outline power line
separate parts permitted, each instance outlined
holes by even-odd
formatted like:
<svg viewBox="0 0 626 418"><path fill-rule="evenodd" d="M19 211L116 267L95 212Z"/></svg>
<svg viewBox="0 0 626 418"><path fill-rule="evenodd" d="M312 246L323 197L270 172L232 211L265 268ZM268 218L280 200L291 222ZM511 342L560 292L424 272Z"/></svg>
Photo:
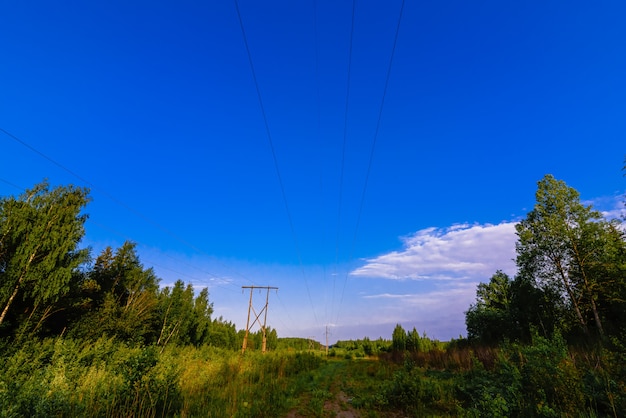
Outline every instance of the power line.
<svg viewBox="0 0 626 418"><path fill-rule="evenodd" d="M13 183L8 181L1 178L0 177L0 181L10 186L23 192L24 190L25 189L19 186Z"/></svg>
<svg viewBox="0 0 626 418"><path fill-rule="evenodd" d="M362 192L357 217L356 225L350 252L350 259L352 259L354 248L355 246L363 208L375 150L377 140L385 102L395 52L404 8L404 0L402 0L398 18L389 62L387 70L383 92L378 114L376 126L371 149L370 151L364 186ZM345 290L347 284L348 272L346 273L337 314L337 322L339 317L339 310L343 301Z"/></svg>
<svg viewBox="0 0 626 418"><path fill-rule="evenodd" d="M190 243L178 236L168 229L134 209L115 197L65 166L30 145L16 136L1 128L0 131L50 162L73 176L89 186L93 190L97 191L105 196L115 203L147 222L181 243L198 252L202 253L204 252Z"/></svg>
<svg viewBox="0 0 626 418"><path fill-rule="evenodd" d="M73 171L64 165L60 163L13 134L0 127L0 131L12 139L71 175L90 187L93 190L97 191L121 207L125 209L154 227L155 227L194 251L205 255L211 258L215 258L177 235L168 229L134 209L104 190L98 187L93 183ZM235 273L251 283L256 284L251 280L243 275ZM224 267L228 268L225 264Z"/></svg>
<svg viewBox="0 0 626 418"><path fill-rule="evenodd" d="M30 150L73 176L80 180L86 184L88 184L91 188L96 189L95 185L80 176L65 166L43 153L38 150L16 136L0 127L0 132L2 132L6 135Z"/></svg>
<svg viewBox="0 0 626 418"><path fill-rule="evenodd" d="M319 76L319 45L318 36L317 13L317 0L313 0L313 14L314 36L314 50L315 72L316 99L317 126L318 137L320 133L321 121L320 89Z"/></svg>
<svg viewBox="0 0 626 418"><path fill-rule="evenodd" d="M122 238L126 241L129 241L137 244L145 248L149 248L149 246L144 243L137 241L114 229L101 223L97 222L90 218L86 222L93 224L118 236ZM183 262L167 253L162 253L162 255L175 261L179 264L181 264L196 270L204 274L211 276L216 279L221 279L221 277L215 274L188 263ZM165 266L159 264L145 258L143 258L142 261L152 266L158 267L161 269L167 270L194 280L198 280L201 284L203 280L185 273L180 272ZM213 284L212 287L219 287L236 293L237 291L220 284ZM239 287L236 283L227 283L233 286Z"/></svg>
<svg viewBox="0 0 626 418"><path fill-rule="evenodd" d="M294 322L286 306L280 297L277 291L276 293L276 297L279 301L284 310L286 315L290 322L291 323L293 324ZM295 335L295 334L285 323L278 315L277 319L290 334Z"/></svg>
<svg viewBox="0 0 626 418"><path fill-rule="evenodd" d="M321 135L321 108L320 85L319 56L319 44L318 21L318 4L317 0L313 0L313 19L314 41L314 51L315 83L316 99L315 103L316 107L316 136L319 142ZM320 231L322 231L322 241L325 243L327 239L327 228L325 228L325 220L322 214L324 206L322 203L325 189L323 174L324 164L320 165L320 201L319 211L320 217ZM324 319L327 321L329 317L328 310L329 303L328 300L328 285L326 271L324 266L322 284L324 291L324 297L323 301L324 305Z"/></svg>
<svg viewBox="0 0 626 418"><path fill-rule="evenodd" d="M238 4L238 0L234 0L236 10L251 71L258 99L268 141L273 159L274 165L280 188L283 201L285 207L294 245L302 272L309 300L312 308L316 323L318 322L313 302L304 270L302 259L294 226L279 166L265 109L252 57L247 38L243 21Z"/></svg>
<svg viewBox="0 0 626 418"><path fill-rule="evenodd" d="M126 241L133 242L146 248L150 248L147 245L135 240L116 230L99 222L93 220L93 218L88 218L86 222L94 225L104 230L106 230L120 237ZM168 270L182 276L201 282L203 280L161 265L150 260L143 258L142 261L152 266L158 267L161 269ZM186 265L203 273L220 280L220 277L214 274L187 263L181 262L181 261L164 252L163 255L177 262L177 263ZM25 193L25 188L16 185L4 179L0 178L0 181L13 187ZM219 284L214 284L213 287L220 287L229 291L236 292L235 290ZM228 283L234 286L238 286L233 283Z"/></svg>
<svg viewBox="0 0 626 418"><path fill-rule="evenodd" d="M353 0L352 5L351 22L351 26L349 44L348 61L345 105L343 138L341 156L341 163L339 185L338 212L337 213L337 226L335 248L335 266L338 266L339 252L339 243L341 220L341 214L343 195L343 189L345 165L345 155L347 139L347 133L348 119L351 73L353 42L355 16L356 0ZM333 288L331 302L331 318L334 305L335 290L336 280L336 274L333 278Z"/></svg>

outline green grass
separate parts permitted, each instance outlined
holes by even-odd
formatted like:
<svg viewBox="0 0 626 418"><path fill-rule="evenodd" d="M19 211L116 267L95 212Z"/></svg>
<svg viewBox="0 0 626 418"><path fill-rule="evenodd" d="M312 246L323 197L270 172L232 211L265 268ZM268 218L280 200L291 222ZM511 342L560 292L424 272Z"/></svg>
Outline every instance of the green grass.
<svg viewBox="0 0 626 418"><path fill-rule="evenodd" d="M200 348L169 346L163 350L153 346L132 345L109 339L101 339L92 343L59 338L40 341L36 340L6 350L0 354L0 417L282 417L290 413L308 417L335 417L340 410L355 409L364 417L407 416L457 416L461 417L484 416L617 416L626 406L625 368L622 355L568 351L562 341L539 340L532 346L513 345L496 350L435 350L425 353L409 353L377 357L348 356L341 349L328 359L322 352L281 350L265 353L249 351L243 356L239 352L206 346Z"/></svg>

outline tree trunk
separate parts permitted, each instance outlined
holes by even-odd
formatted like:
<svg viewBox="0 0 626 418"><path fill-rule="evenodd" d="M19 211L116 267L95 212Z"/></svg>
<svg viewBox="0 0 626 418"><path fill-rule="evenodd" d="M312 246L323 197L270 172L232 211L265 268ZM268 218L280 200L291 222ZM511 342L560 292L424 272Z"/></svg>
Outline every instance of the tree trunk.
<svg viewBox="0 0 626 418"><path fill-rule="evenodd" d="M164 316L163 324L161 329L159 337L157 341L157 346L160 345L162 339L164 334L168 317L171 305L172 303L170 298L170 304L169 302L168 307Z"/></svg>
<svg viewBox="0 0 626 418"><path fill-rule="evenodd" d="M586 322L578 304L578 302L572 290L567 276L561 264L560 260L556 259L556 264L560 274L567 293L574 306L575 311L578 318L581 324L586 335L589 335L589 330Z"/></svg>
<svg viewBox="0 0 626 418"><path fill-rule="evenodd" d="M2 324L8 312L9 308L17 294L19 290L21 279L20 280L16 285L13 292L9 298L1 314L0 315L0 324Z"/></svg>
<svg viewBox="0 0 626 418"><path fill-rule="evenodd" d="M594 299L592 295L591 296L591 304L595 322L597 327L598 327L599 333L601 337L604 337L604 333L603 328L596 304Z"/></svg>
<svg viewBox="0 0 626 418"><path fill-rule="evenodd" d="M13 292L9 298L0 316L0 324L2 324L11 305L19 290L21 284L28 270L30 265L34 259L37 253L39 245L32 254L31 254L23 271L15 286L15 288Z"/></svg>
<svg viewBox="0 0 626 418"><path fill-rule="evenodd" d="M580 269L581 275L583 280L584 288L590 300L595 323L599 333L602 338L604 333L602 324L594 298L590 283L587 276L585 268L586 267L585 258L581 254L575 241L573 243L573 248L577 263Z"/></svg>

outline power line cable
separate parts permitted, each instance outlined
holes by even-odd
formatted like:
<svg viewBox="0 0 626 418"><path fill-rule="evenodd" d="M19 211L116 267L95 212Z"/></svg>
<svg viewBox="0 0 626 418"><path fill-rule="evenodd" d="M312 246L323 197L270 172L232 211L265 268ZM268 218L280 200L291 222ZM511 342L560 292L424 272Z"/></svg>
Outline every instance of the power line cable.
<svg viewBox="0 0 626 418"><path fill-rule="evenodd" d="M23 192L25 189L19 186L14 184L14 183L8 181L1 178L0 177L0 181L6 184Z"/></svg>
<svg viewBox="0 0 626 418"><path fill-rule="evenodd" d="M276 293L276 297L283 308L287 317L292 325L294 322L286 306L283 301L280 297L277 291ZM279 315L278 319L283 325L286 330L291 334L295 336L295 333L283 322Z"/></svg>
<svg viewBox="0 0 626 418"><path fill-rule="evenodd" d="M50 162L73 176L89 186L92 190L96 190L108 198L115 203L129 211L173 238L198 252L204 253L192 244L178 236L168 229L129 206L104 190L101 189L91 182L45 154L30 145L16 136L0 127L0 131Z"/></svg>
<svg viewBox="0 0 626 418"><path fill-rule="evenodd" d="M314 41L314 56L315 78L315 84L316 98L315 103L317 120L316 131L316 136L319 144L321 136L321 105L320 82L319 57L319 41L318 18L318 0L313 0L313 19ZM324 227L326 223L323 216L324 208L323 199L325 190L324 177L323 178L325 164L320 164L320 190L319 188L320 197L319 202L320 226L319 230L322 231L322 242L326 243L327 237L327 228ZM324 292L323 298L324 308L324 317L326 323L330 317L328 313L329 302L328 299L328 278L326 273L326 269L324 266L322 280Z"/></svg>
<svg viewBox="0 0 626 418"><path fill-rule="evenodd" d="M309 300L312 308L316 323L318 322L317 316L304 270L301 254L299 247L296 233L287 199L284 185L279 166L265 109L250 49L242 17L240 11L238 0L234 0L236 10L250 67L258 99L268 141L273 159L274 165L280 188L294 244L298 259L302 272Z"/></svg>
<svg viewBox="0 0 626 418"><path fill-rule="evenodd" d="M93 190L97 191L121 207L125 209L154 227L155 227L194 251L205 255L213 259L215 258L177 235L168 229L134 209L104 190L98 187L93 183L76 173L70 169L24 141L15 135L0 127L0 131L9 137L25 147L63 170L87 185ZM254 284L256 283L243 275L236 273L237 275ZM217 260L216 260L225 267L229 268Z"/></svg>
<svg viewBox="0 0 626 418"><path fill-rule="evenodd" d="M348 58L346 94L344 117L344 121L343 138L341 156L341 163L339 185L339 192L337 218L337 226L335 248L335 266L338 266L341 218L343 194L343 189L345 165L345 158L347 138L347 133L349 106L352 58L353 45L354 25L355 18L356 0L353 0L352 4L351 23ZM331 318L334 307L334 303L336 280L336 274L333 277L333 286L331 308Z"/></svg>
<svg viewBox="0 0 626 418"><path fill-rule="evenodd" d="M93 219L89 218L86 222L93 224L122 238L126 241L132 242L144 248L150 248L148 245L133 239L114 229L99 222L94 221ZM162 253L162 255L180 264L184 265L216 279L223 279L222 277L193 265L182 261L174 257L167 253ZM197 281L196 282L203 283L202 279L175 270L164 266L147 259L143 258L142 261L150 265L158 267L170 271ZM213 284L206 287L218 287L234 292L238 292L238 291L220 284ZM240 284L231 283L227 283L238 288L240 288Z"/></svg>
<svg viewBox="0 0 626 418"><path fill-rule="evenodd" d="M350 261L352 258L357 239L358 232L368 184L378 136L383 111L391 73L402 17L405 1L402 0L396 27L389 63L387 70L383 92L378 114L376 126L371 149L370 151L364 186L362 192L358 211L356 224L350 252ZM339 318L339 310L342 304L349 273L347 271L344 282L337 314L337 322Z"/></svg>
<svg viewBox="0 0 626 418"><path fill-rule="evenodd" d="M318 136L320 135L321 125L321 108L319 73L319 44L318 33L317 10L317 0L313 0L313 13L314 35L314 50L315 72L316 99L317 126Z"/></svg>
<svg viewBox="0 0 626 418"><path fill-rule="evenodd" d="M92 224L110 232L122 238L126 241L133 242L146 248L150 248L148 246L137 241L114 229L99 222L93 220L93 218L88 218L86 222ZM150 260L143 258L142 261L152 266L171 271L181 276L185 276L191 279L201 282L203 280L161 265ZM186 265L208 275L212 276L217 279L221 279L220 277L214 274L187 263L183 263L170 255L166 253L162 254L178 263ZM22 192L26 192L26 189L4 179L0 178L0 181L9 185L17 189ZM237 291L219 284L213 284L212 287L220 287L227 290L235 292ZM230 283L228 283L238 287L240 286Z"/></svg>

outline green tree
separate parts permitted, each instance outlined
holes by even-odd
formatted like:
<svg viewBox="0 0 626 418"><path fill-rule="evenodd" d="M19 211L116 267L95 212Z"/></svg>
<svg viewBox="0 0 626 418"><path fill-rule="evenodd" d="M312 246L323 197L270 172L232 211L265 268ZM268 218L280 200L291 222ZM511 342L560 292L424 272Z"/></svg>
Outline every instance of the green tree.
<svg viewBox="0 0 626 418"><path fill-rule="evenodd" d="M550 175L546 175L538 184L534 209L516 227L518 239L516 246L519 274L527 280L534 281L536 285L559 298L553 302L572 312L576 322L586 335L590 335L590 323L600 335L604 335L604 325L598 302L606 291L609 279L605 273L607 266L616 262L607 251L607 242L618 243L614 238L615 226L604 220L599 212L581 203L578 192Z"/></svg>
<svg viewBox="0 0 626 418"><path fill-rule="evenodd" d="M194 317L194 325L193 334L191 337L191 342L197 346L207 343L209 339L211 324L212 326L211 316L213 313L213 304L209 302L209 294L207 288L203 288L196 297L194 301L193 311Z"/></svg>
<svg viewBox="0 0 626 418"><path fill-rule="evenodd" d="M593 278L592 287L597 299L597 305L603 320L604 331L608 335L613 335L622 338L626 338L626 243L625 234L617 221L612 221L602 233L602 239L598 240L598 246L594 257L588 264L589 275Z"/></svg>
<svg viewBox="0 0 626 418"><path fill-rule="evenodd" d="M489 283L480 283L477 288L476 297L476 303L471 305L469 309L466 313L466 323L468 334L468 338L480 340L485 343L494 343L502 341L505 338L509 338L511 334L511 279L503 272L499 270L491 277Z"/></svg>
<svg viewBox="0 0 626 418"><path fill-rule="evenodd" d="M407 333L400 324L397 324L394 329L392 335L392 349L396 351L405 351L407 346Z"/></svg>
<svg viewBox="0 0 626 418"><path fill-rule="evenodd" d="M0 325L5 323L14 304L18 301L24 304L19 311L27 313L27 323L36 313L39 317L37 326L54 313L54 305L70 288L70 284L78 267L88 259L88 251L78 249L78 245L84 234L84 226L87 216L80 213L88 202L88 189L71 186L62 186L51 189L47 182L42 182L18 197L0 198Z"/></svg>
<svg viewBox="0 0 626 418"><path fill-rule="evenodd" d="M172 288L167 287L159 292L159 309L161 317L161 324L159 336L157 341L157 345L165 345L169 342L180 344L189 344L200 345L208 340L209 330L211 323L212 306L208 299L208 290L204 287L195 298L192 284L185 285L183 281L178 280Z"/></svg>
<svg viewBox="0 0 626 418"><path fill-rule="evenodd" d="M110 247L103 250L96 260L94 267L81 286L86 295L85 304L91 309L81 319L74 332L80 336L89 336L96 339L102 335L117 336L124 340L152 341L158 331L157 317L156 313L158 284L159 280L154 273L152 268L144 269L135 250L136 246L133 242L126 242L114 252Z"/></svg>
<svg viewBox="0 0 626 418"><path fill-rule="evenodd" d="M510 309L509 339L528 343L532 341L533 329L537 331L546 338L551 338L555 329L564 329L563 323L568 312L566 307L562 306L560 295L553 293L553 289L543 289L536 286L535 282L527 277L517 275L510 285L511 298Z"/></svg>
<svg viewBox="0 0 626 418"><path fill-rule="evenodd" d="M241 349L241 347L235 325L231 322L226 321L221 317L213 320L209 328L206 342L210 345L230 349Z"/></svg>
<svg viewBox="0 0 626 418"><path fill-rule="evenodd" d="M266 327L266 349L269 350L274 350L277 348L278 344L278 335L276 330L270 327Z"/></svg>
<svg viewBox="0 0 626 418"><path fill-rule="evenodd" d="M165 346L168 342L179 343L188 343L187 337L189 333L189 329L192 325L193 295L193 288L188 285L186 289L183 281L177 280L172 288L166 286L159 294L159 309L162 313L162 325L157 344Z"/></svg>
<svg viewBox="0 0 626 418"><path fill-rule="evenodd" d="M422 351L421 336L414 326L413 329L407 333L406 346L407 350L410 351L417 352Z"/></svg>

